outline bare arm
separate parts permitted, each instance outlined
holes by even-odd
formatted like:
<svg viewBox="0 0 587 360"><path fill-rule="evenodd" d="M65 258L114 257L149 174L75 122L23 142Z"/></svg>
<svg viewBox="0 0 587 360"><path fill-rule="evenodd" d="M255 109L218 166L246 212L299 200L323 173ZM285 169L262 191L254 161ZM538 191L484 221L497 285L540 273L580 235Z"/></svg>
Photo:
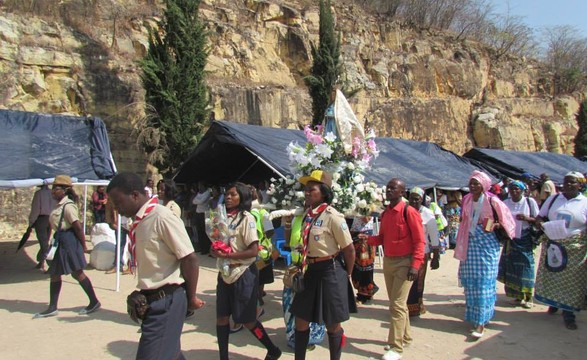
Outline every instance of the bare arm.
<svg viewBox="0 0 587 360"><path fill-rule="evenodd" d="M215 257L219 258L234 259L236 260L241 259L246 259L256 257L258 253L258 241L255 241L248 246L244 251L234 252L228 253L211 249L211 254Z"/></svg>
<svg viewBox="0 0 587 360"><path fill-rule="evenodd" d="M343 254L346 266L346 269L348 276L351 276L354 266L356 254L355 256L355 249L353 244L350 244L341 250Z"/></svg>
<svg viewBox="0 0 587 360"><path fill-rule="evenodd" d="M199 274L199 269L198 258L193 252L181 259L181 266L180 264L181 273L186 283L186 291L188 302L188 310L195 310L201 308L205 303L197 297L196 293Z"/></svg>

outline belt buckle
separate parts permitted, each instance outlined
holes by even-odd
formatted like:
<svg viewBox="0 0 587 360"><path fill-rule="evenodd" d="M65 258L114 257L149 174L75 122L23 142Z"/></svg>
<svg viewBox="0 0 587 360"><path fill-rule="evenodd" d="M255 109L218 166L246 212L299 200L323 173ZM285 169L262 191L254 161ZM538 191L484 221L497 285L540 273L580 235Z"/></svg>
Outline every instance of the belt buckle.
<svg viewBox="0 0 587 360"><path fill-rule="evenodd" d="M165 291L162 289L157 292L157 300L158 300L162 299L166 297L166 295Z"/></svg>

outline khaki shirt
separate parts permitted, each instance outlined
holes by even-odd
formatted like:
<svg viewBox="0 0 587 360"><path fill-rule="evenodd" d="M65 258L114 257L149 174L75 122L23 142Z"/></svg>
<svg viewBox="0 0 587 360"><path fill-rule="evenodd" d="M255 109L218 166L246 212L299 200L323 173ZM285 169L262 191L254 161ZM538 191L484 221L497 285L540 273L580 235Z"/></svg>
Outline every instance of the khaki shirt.
<svg viewBox="0 0 587 360"><path fill-rule="evenodd" d="M328 206L318 217L311 228L308 243L308 257L322 257L334 255L352 243L352 238L344 216L332 207Z"/></svg>
<svg viewBox="0 0 587 360"><path fill-rule="evenodd" d="M67 204L63 218L61 226L61 230L69 230L72 226L72 224L79 220L79 212L76 204L70 199L66 196L60 201L50 214L49 219L52 231L56 232L60 220L64 205Z"/></svg>
<svg viewBox="0 0 587 360"><path fill-rule="evenodd" d="M228 223L230 238L230 245L233 252L240 252L246 250L251 244L259 241L256 228L256 222L254 216L248 212L244 211L242 215L239 213L233 216L228 215ZM241 264L240 266L232 267L229 276L221 275L225 283L230 284L238 280L248 267L255 262L256 257L252 257L245 259L230 259L231 264ZM222 263L225 259L219 258L218 261L219 268L221 268Z"/></svg>
<svg viewBox="0 0 587 360"><path fill-rule="evenodd" d="M543 201L547 199L548 197L557 193L556 188L552 180L547 180L542 184L540 192L540 200Z"/></svg>
<svg viewBox="0 0 587 360"><path fill-rule="evenodd" d="M194 252L194 250L182 221L167 208L161 205L155 205L151 212L139 222L134 231L136 242L137 275L138 281L137 287L142 290L156 289L167 284L180 284L184 283L180 268L180 259ZM139 218L143 216L148 204L148 202L135 214Z"/></svg>
<svg viewBox="0 0 587 360"><path fill-rule="evenodd" d="M179 218L181 218L182 211L180 207L175 201L171 200L165 205L169 210L170 208L171 212Z"/></svg>

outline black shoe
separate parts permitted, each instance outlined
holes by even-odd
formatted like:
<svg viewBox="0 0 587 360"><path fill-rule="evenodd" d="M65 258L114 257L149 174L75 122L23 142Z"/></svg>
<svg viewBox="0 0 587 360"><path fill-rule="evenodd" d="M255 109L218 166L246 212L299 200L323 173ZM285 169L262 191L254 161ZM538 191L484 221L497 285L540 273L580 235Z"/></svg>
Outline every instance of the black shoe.
<svg viewBox="0 0 587 360"><path fill-rule="evenodd" d="M551 306L549 306L547 312L547 313L552 315L553 314L557 313L558 312L558 308Z"/></svg>
<svg viewBox="0 0 587 360"><path fill-rule="evenodd" d="M85 308L80 311L79 314L80 315L87 315L92 313L99 309L101 307L101 303L99 301L93 305L89 305Z"/></svg>
<svg viewBox="0 0 587 360"><path fill-rule="evenodd" d="M577 330L577 326L575 321L573 320L569 321L565 321L565 325L567 329L572 330Z"/></svg>
<svg viewBox="0 0 587 360"><path fill-rule="evenodd" d="M268 352L265 358L265 360L276 360L280 358L282 354L282 352L279 348L275 347L275 349L270 352Z"/></svg>

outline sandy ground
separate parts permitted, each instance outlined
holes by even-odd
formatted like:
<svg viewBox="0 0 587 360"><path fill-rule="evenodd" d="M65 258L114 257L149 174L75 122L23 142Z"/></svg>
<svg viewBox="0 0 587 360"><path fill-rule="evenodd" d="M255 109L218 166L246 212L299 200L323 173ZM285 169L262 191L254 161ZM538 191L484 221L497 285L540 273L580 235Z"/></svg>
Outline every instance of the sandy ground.
<svg viewBox="0 0 587 360"><path fill-rule="evenodd" d="M30 240L24 250L15 254L17 240L0 240L0 345L0 359L131 359L135 357L139 337L138 328L126 315L125 296L132 291L136 282L132 275L121 276L120 292L115 291L115 275L107 275L102 271L87 269L103 308L90 316L81 316L76 313L88 304L87 298L74 279L65 277L59 304L60 315L52 318L32 320L33 314L47 308L49 278L34 268L34 259L38 246L34 240ZM464 323L464 298L456 280L458 262L448 253L442 257L440 270L428 272L425 301L429 312L411 321L414 343L404 351L404 359L584 359L587 346L587 318L583 312L577 316L578 331L565 330L561 315L547 315L545 306L537 305L531 310L514 307L503 294L503 287L498 283L499 293L495 317L481 340L475 342L467 335L471 325ZM389 321L385 288L379 265L374 278L381 288L372 305L363 306L344 325L348 341L343 353L345 359L379 359L382 353ZM213 259L200 255L200 281L198 293L208 304L185 324L181 341L184 354L188 359L214 359L218 357L215 331L215 289L216 275ZM267 286L266 312L262 320L272 339L285 352L281 359L294 359L293 352L286 345L281 306L281 295L283 262L276 264L276 282ZM262 359L266 353L248 331L242 331L230 337L230 351L232 359ZM327 341L308 354L308 359L328 359Z"/></svg>

